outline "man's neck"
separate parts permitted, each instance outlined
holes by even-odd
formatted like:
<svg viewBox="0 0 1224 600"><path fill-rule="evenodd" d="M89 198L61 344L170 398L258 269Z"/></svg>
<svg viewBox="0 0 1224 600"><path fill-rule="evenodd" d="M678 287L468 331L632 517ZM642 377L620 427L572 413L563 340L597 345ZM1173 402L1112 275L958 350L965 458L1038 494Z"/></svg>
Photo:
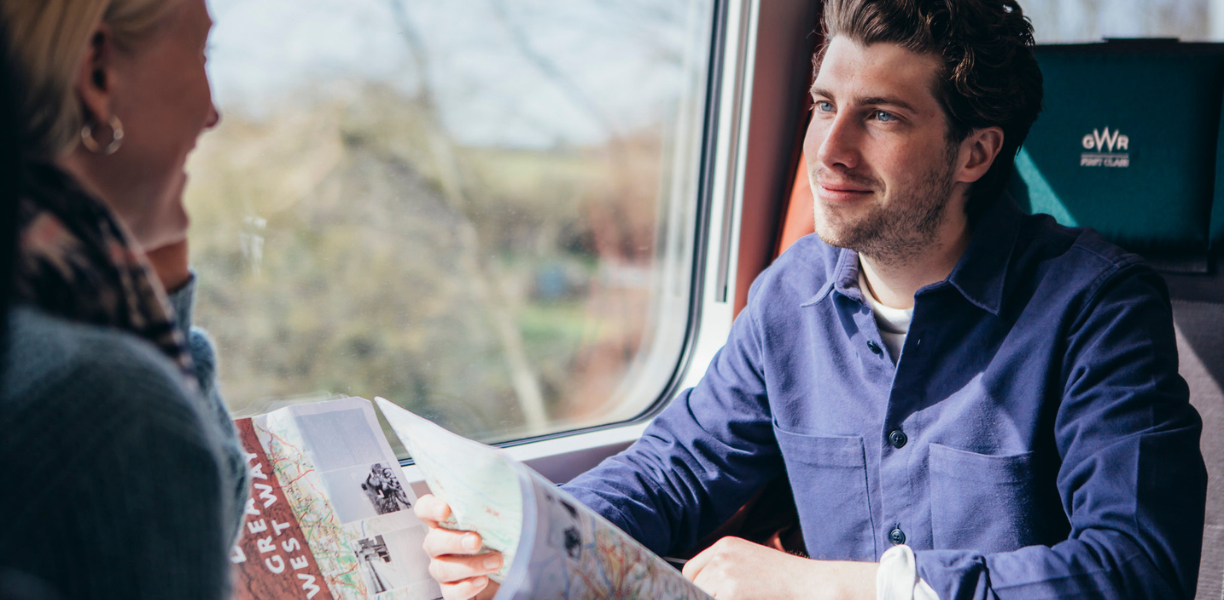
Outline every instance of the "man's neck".
<svg viewBox="0 0 1224 600"><path fill-rule="evenodd" d="M872 257L859 254L860 264L872 294L879 303L887 307L899 309L908 309L914 307L914 294L923 287L946 279L967 248L972 230L965 219L957 219L950 223L945 223L936 239L929 246L902 259Z"/></svg>

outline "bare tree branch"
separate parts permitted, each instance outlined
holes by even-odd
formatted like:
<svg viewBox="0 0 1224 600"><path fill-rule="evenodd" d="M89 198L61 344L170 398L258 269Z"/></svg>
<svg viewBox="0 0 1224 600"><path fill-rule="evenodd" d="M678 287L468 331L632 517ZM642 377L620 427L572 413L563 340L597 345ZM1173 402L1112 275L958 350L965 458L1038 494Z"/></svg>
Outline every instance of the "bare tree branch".
<svg viewBox="0 0 1224 600"><path fill-rule="evenodd" d="M541 386L526 354L521 334L507 308L508 304L493 270L481 260L480 241L476 229L469 219L463 219L460 234L463 250L463 261L475 275L472 282L475 292L486 309L503 348L505 363L528 430L534 432L543 431L549 421ZM450 139L443 129L440 112L432 92L427 50L417 29L406 11L403 0L387 0L411 54L419 77L418 101L431 120L429 138L432 155L436 164L443 192L449 201L461 210L471 208L471 203L464 192L460 168Z"/></svg>

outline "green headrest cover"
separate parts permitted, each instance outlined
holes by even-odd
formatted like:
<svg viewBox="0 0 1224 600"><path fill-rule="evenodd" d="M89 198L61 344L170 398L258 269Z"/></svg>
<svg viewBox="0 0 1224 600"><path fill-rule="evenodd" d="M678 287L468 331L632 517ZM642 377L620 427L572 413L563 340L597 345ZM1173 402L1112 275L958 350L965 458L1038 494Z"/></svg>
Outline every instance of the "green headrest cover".
<svg viewBox="0 0 1224 600"><path fill-rule="evenodd" d="M1118 51L1117 42L1087 45L1038 47L1037 56L1044 76L1044 108L1016 159L1016 174L1008 187L1022 208L1053 215L1064 225L1092 227L1109 239L1133 251L1148 253L1207 254L1211 231L1219 244L1224 237L1224 204L1215 188L1218 148L1224 141L1219 135L1224 77L1224 52L1214 45L1168 43L1142 50Z"/></svg>

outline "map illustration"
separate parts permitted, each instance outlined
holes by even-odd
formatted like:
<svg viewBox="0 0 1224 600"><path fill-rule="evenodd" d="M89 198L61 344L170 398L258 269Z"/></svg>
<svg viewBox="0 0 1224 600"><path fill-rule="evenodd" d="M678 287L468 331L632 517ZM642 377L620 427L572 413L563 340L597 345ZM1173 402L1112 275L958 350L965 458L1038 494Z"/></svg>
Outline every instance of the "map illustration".
<svg viewBox="0 0 1224 600"><path fill-rule="evenodd" d="M534 588L527 594L516 594L513 598L588 600L699 600L710 598L668 564L614 525L594 513L533 471L531 477L540 507L541 518L536 547L545 546L547 551L534 551L529 569Z"/></svg>
<svg viewBox="0 0 1224 600"><path fill-rule="evenodd" d="M460 437L383 399L376 399L385 416L420 468L432 492L452 507L455 529L477 531L485 540L485 545L507 555L498 580L503 583L494 600L711 600L666 562L537 473L506 455L503 451Z"/></svg>
<svg viewBox="0 0 1224 600"><path fill-rule="evenodd" d="M236 586L242 600L270 598L369 600L431 600L440 597L440 589L428 573L428 559L421 546L427 530L410 509L416 499L405 481L397 459L383 436L370 402L359 398L346 398L317 404L293 406L243 421L238 429L249 432L256 443L247 443L253 488L242 539L231 560L236 566ZM289 582L292 594L279 593Z"/></svg>
<svg viewBox="0 0 1224 600"><path fill-rule="evenodd" d="M299 430L294 426L292 417L280 418L270 415L263 424L256 423L256 431L265 447L273 470L301 527L316 561L334 597L355 600L367 598L368 592L358 572L358 560L350 544L351 537L338 520L323 490L321 479L303 450L304 444Z"/></svg>

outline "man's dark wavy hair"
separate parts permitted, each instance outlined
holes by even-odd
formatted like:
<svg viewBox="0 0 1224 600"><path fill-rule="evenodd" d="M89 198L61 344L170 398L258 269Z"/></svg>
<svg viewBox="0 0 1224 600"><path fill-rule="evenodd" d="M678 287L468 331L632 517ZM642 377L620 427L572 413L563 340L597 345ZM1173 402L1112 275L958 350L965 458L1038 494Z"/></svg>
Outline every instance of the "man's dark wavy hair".
<svg viewBox="0 0 1224 600"><path fill-rule="evenodd" d="M824 44L814 58L814 67L818 71L829 41L838 35L868 46L880 42L896 44L913 52L940 57L943 67L937 75L934 92L947 115L949 143L960 143L972 130L997 125L1004 131L1004 146L989 170L971 189L967 209L971 220L1001 195L1013 171L1015 156L1042 108L1043 79L1034 54L1033 27L1016 0L826 0L823 16Z"/></svg>

